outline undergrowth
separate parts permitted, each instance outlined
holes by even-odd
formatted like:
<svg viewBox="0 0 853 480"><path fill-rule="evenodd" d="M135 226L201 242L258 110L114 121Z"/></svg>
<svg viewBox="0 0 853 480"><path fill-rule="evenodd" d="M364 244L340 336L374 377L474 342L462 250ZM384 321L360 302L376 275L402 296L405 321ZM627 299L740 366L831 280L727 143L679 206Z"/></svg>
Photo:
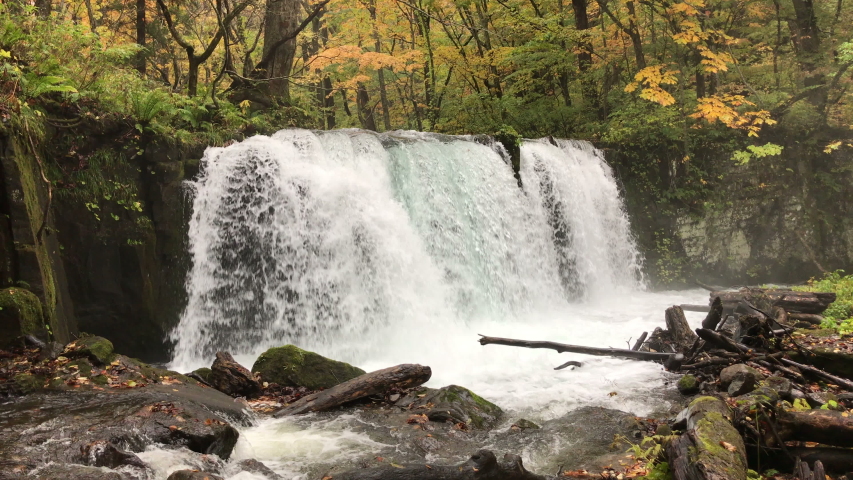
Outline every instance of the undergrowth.
<svg viewBox="0 0 853 480"><path fill-rule="evenodd" d="M824 318L823 328L833 329L843 334L853 333L853 275L844 275L844 270L839 270L825 274L823 278L818 279L812 278L806 286L795 287L796 290L809 291L834 292L837 296L836 300L831 304L823 314Z"/></svg>

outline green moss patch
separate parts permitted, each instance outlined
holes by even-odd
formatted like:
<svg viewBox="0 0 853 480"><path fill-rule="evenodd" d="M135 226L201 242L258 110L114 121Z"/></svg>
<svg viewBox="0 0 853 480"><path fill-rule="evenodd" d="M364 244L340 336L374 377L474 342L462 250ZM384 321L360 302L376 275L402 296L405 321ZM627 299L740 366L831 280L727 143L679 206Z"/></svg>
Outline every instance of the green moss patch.
<svg viewBox="0 0 853 480"><path fill-rule="evenodd" d="M281 347L271 348L259 356L252 368L252 372L259 374L262 381L295 387L302 386L312 390L328 388L367 373L361 369L340 361L329 359L313 352L304 350L292 345L288 345Z"/></svg>
<svg viewBox="0 0 853 480"><path fill-rule="evenodd" d="M66 348L65 355L71 358L87 357L103 365L109 364L115 357L113 345L110 341L102 337L94 336L86 336L72 342Z"/></svg>
<svg viewBox="0 0 853 480"><path fill-rule="evenodd" d="M16 335L37 334L44 329L44 319L42 305L37 296L28 290L15 287L0 290L0 331L8 332L10 339Z"/></svg>

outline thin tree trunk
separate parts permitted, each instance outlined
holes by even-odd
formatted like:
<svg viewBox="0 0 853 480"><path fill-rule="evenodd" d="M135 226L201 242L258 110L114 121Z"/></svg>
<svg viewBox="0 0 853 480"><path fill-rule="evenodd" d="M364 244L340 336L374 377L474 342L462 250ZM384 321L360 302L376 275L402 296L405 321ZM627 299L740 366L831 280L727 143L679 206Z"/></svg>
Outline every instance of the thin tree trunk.
<svg viewBox="0 0 853 480"><path fill-rule="evenodd" d="M140 46L140 51L137 55L136 62L136 68L143 77L146 73L146 56L144 50L146 47L146 0L136 0L136 43ZM92 0L86 0L87 8Z"/></svg>

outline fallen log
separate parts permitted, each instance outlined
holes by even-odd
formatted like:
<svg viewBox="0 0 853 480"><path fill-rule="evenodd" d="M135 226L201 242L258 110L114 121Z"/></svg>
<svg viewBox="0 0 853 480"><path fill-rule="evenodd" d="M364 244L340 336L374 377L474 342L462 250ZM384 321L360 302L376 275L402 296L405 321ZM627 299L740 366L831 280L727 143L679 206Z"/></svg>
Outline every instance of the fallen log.
<svg viewBox="0 0 853 480"><path fill-rule="evenodd" d="M342 473L325 475L324 478L332 478L336 480L545 480L546 477L534 474L525 469L519 456L508 454L504 456L504 461L499 463L494 453L488 450L481 450L471 456L469 460L459 465L453 466L407 465L388 465L348 471Z"/></svg>
<svg viewBox="0 0 853 480"><path fill-rule="evenodd" d="M648 335L648 332L644 331L637 340L631 349L631 350L635 351L639 351L646 339Z"/></svg>
<svg viewBox="0 0 853 480"><path fill-rule="evenodd" d="M352 379L325 390L308 395L286 406L274 414L275 417L280 417L328 410L349 402L373 395L382 394L392 387L405 388L415 387L427 382L431 376L431 367L414 364L403 364L397 366L371 372Z"/></svg>
<svg viewBox="0 0 853 480"><path fill-rule="evenodd" d="M679 305L682 309L684 311L700 312L704 313L709 311L711 307L706 305L684 304Z"/></svg>
<svg viewBox="0 0 853 480"><path fill-rule="evenodd" d="M822 313L836 298L836 294L829 292L805 292L776 289L743 289L736 291L711 291L709 305L715 297L720 297L724 305L732 308L745 300L755 304L753 300L759 297L765 297L772 306L784 308L788 313L794 312L816 314Z"/></svg>
<svg viewBox="0 0 853 480"><path fill-rule="evenodd" d="M825 480L826 477L823 465L819 460L814 462L814 469L813 471L809 468L808 463L803 461L799 458L797 458L793 474L800 480Z"/></svg>
<svg viewBox="0 0 853 480"><path fill-rule="evenodd" d="M845 473L853 471L853 450L840 448L822 447L811 448L807 447L788 447L789 453L793 456L800 459L804 462L811 463L815 463L820 462L826 471L837 473ZM819 479L824 480L824 476Z"/></svg>
<svg viewBox="0 0 853 480"><path fill-rule="evenodd" d="M702 328L696 330L696 332L701 339L712 345L727 351L739 354L746 354L750 349L744 345L737 343L725 336L710 330Z"/></svg>
<svg viewBox="0 0 853 480"><path fill-rule="evenodd" d="M666 446L666 453L674 480L747 480L747 462L743 440L731 423L732 413L728 406L717 398L705 396L693 400L685 411L678 415L683 418L686 431Z"/></svg>
<svg viewBox="0 0 853 480"><path fill-rule="evenodd" d="M687 352L692 346L698 337L694 331L690 328L683 311L680 306L673 306L666 309L665 316L665 320L670 337L677 351L683 353Z"/></svg>
<svg viewBox="0 0 853 480"><path fill-rule="evenodd" d="M793 312L788 315L788 319L796 321L803 321L815 325L820 325L824 320L823 316L818 314L814 314L800 313Z"/></svg>
<svg viewBox="0 0 853 480"><path fill-rule="evenodd" d="M853 382L837 376L828 373L820 369L799 363L783 357L780 361L788 365L796 367L804 372L808 372L814 375L829 381L850 391L853 391Z"/></svg>
<svg viewBox="0 0 853 480"><path fill-rule="evenodd" d="M684 355L665 353L636 351L625 349L579 346L547 341L534 341L485 336L481 335L479 341L481 345L487 345L492 344L536 349L540 348L556 350L559 353L567 352L598 356L607 356L647 361L665 362L672 357L681 357L682 361Z"/></svg>
<svg viewBox="0 0 853 480"><path fill-rule="evenodd" d="M777 419L779 427L779 434L783 440L794 440L812 442L817 442L822 444L840 447L853 447L853 417L845 416L845 412L840 412L829 410L814 409L806 411L787 411L779 412Z"/></svg>

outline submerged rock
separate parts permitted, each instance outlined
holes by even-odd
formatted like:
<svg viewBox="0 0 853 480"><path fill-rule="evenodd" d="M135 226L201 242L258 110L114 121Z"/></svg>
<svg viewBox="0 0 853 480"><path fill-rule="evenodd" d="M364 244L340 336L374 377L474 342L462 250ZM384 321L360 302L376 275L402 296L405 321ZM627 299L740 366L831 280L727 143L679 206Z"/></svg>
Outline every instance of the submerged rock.
<svg viewBox="0 0 853 480"><path fill-rule="evenodd" d="M479 429L490 428L499 420L503 413L499 407L477 395L466 388L455 385L451 385L438 389L422 388L398 401L396 405L406 407L414 411L423 411L430 421L442 422L463 423Z"/></svg>
<svg viewBox="0 0 853 480"><path fill-rule="evenodd" d="M282 480L282 477L271 470L271 469L261 462L255 459L246 459L238 462L237 465L241 471L245 471L250 473L262 475L268 480Z"/></svg>
<svg viewBox="0 0 853 480"><path fill-rule="evenodd" d="M261 381L292 387L305 387L311 390L325 389L367 373L361 369L340 361L329 359L313 352L304 350L292 345L287 345L282 347L271 348L259 356L252 368L252 372L260 375Z"/></svg>
<svg viewBox="0 0 853 480"><path fill-rule="evenodd" d="M235 361L229 352L218 352L215 360L211 368L211 372L208 378L208 382L215 388L220 391L229 395L251 397L260 393L261 387L253 374L247 369Z"/></svg>
<svg viewBox="0 0 853 480"><path fill-rule="evenodd" d="M167 480L223 480L223 477L210 473L197 471L193 470L179 470L174 472L169 476Z"/></svg>

